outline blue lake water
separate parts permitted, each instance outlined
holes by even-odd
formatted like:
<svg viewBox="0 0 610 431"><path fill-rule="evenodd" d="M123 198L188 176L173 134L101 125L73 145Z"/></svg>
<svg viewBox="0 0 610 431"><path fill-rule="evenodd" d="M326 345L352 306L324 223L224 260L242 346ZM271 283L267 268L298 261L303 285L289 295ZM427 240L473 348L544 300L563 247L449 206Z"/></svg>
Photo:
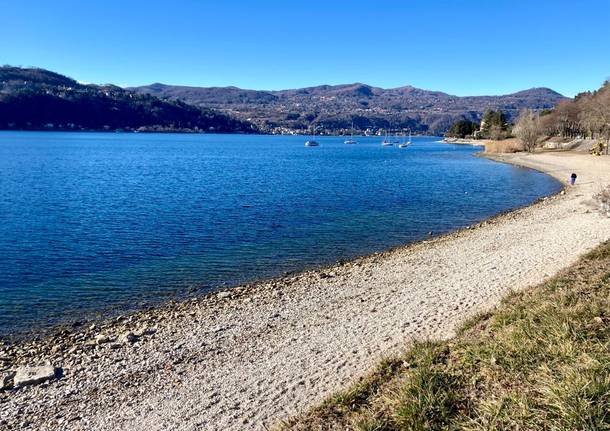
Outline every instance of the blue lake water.
<svg viewBox="0 0 610 431"><path fill-rule="evenodd" d="M509 166L473 156L477 148L436 143L439 138L417 137L408 149L381 146L379 137L358 137L358 145L344 145L342 137L318 137L321 147L304 148L305 137L285 136L0 132L0 335L13 334L58 323L141 307L169 298L205 292L210 289L315 266L392 247L459 228L560 190L558 181L532 170Z"/></svg>

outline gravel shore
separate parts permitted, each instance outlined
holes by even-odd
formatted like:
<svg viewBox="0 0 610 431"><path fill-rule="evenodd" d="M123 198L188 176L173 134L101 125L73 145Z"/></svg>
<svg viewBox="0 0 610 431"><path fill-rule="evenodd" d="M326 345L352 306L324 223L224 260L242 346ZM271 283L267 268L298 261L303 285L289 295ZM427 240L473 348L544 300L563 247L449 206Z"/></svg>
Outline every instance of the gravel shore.
<svg viewBox="0 0 610 431"><path fill-rule="evenodd" d="M610 158L571 153L545 153L533 155L516 154L493 157L498 160L530 167L549 173L565 182L572 171L578 173L578 183L561 194L463 230L437 238L329 267L220 292L200 299L174 303L78 330L67 330L46 339L13 345L0 345L0 385L12 386L13 372L24 366L44 366L45 377L36 384L19 383L24 387L0 390L0 429L65 430L261 430L312 405L367 372L381 357L406 347L415 338L448 338L465 318L494 306L507 292L537 284L574 262L579 256L610 237L610 219L599 214L591 196L610 183ZM29 374L21 369L20 379L28 379Z"/></svg>

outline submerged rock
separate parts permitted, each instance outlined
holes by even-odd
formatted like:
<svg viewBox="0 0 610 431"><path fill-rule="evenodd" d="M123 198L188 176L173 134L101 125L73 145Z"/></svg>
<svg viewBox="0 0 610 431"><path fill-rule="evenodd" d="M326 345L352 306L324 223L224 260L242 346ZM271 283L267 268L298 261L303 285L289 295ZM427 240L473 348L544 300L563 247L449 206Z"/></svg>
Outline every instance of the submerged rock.
<svg viewBox="0 0 610 431"><path fill-rule="evenodd" d="M31 385L42 383L46 381L54 379L61 369L49 365L35 367L27 366L18 368L13 379L13 383L16 388Z"/></svg>

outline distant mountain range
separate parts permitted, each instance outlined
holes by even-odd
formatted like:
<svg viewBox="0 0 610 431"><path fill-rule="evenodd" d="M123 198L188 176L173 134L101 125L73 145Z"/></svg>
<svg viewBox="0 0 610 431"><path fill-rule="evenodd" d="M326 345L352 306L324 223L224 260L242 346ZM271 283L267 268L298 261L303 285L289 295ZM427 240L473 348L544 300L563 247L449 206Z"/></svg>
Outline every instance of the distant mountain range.
<svg viewBox="0 0 610 431"><path fill-rule="evenodd" d="M254 133L258 131L251 123L211 109L194 106L178 100L163 100L151 95L135 93L113 85L86 85L59 74L41 69L0 66L0 129L35 130L113 130L204 132Z"/></svg>
<svg viewBox="0 0 610 431"><path fill-rule="evenodd" d="M461 119L479 121L487 109L500 109L506 113L509 119L514 119L523 107L539 110L552 108L566 97L548 88L535 88L507 95L459 97L436 91L423 90L411 86L389 89L374 87L364 84L330 85L278 91L265 91L249 90L232 87L198 87L176 86L157 83L146 86L129 88L140 94L148 94L168 100L178 100L197 106L216 109L241 119L251 121L265 132L284 132L292 130L306 131L313 123L319 130L334 131L350 128L353 120L355 128L362 130L369 128L388 128L399 129L410 127L416 133L441 134L447 131L454 122Z"/></svg>
<svg viewBox="0 0 610 431"><path fill-rule="evenodd" d="M250 133L308 133L313 126L321 133L345 133L353 124L357 130L402 129L410 128L414 133L443 134L460 118L479 122L486 109L502 109L511 120L525 107L538 110L551 108L566 98L555 91L545 88L536 88L502 96L457 97L441 92L418 89L410 86L391 89L384 89L363 84L327 85L298 89L275 91L246 90L234 87L190 87L159 84L124 89L113 85L99 85L83 84L65 76L41 69L4 66L0 68L0 129L55 130L118 130Z"/></svg>

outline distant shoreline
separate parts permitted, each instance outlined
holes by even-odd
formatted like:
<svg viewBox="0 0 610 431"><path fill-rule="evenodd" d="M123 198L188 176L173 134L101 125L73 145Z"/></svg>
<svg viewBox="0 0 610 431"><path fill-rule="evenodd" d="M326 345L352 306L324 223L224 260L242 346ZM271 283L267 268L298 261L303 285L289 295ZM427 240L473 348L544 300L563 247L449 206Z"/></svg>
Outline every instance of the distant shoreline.
<svg viewBox="0 0 610 431"><path fill-rule="evenodd" d="M440 142L450 144L460 145L485 146L486 140L462 139L464 138L445 138L442 140L438 142Z"/></svg>
<svg viewBox="0 0 610 431"><path fill-rule="evenodd" d="M79 133L130 134L193 134L212 135L216 134L229 135L233 134L238 135L284 136L311 136L311 133L264 133L260 131L252 132L237 131L233 132L184 130L177 129L173 130L130 130L82 129L69 129L34 128L30 129L0 129L0 132L30 132ZM316 134L316 137L334 137L343 138L353 136L349 134ZM383 139L383 135L376 135L354 134L353 137L376 138ZM440 136L435 134L428 135L422 134L411 135L413 138L422 137L435 137Z"/></svg>
<svg viewBox="0 0 610 431"><path fill-rule="evenodd" d="M212 132L208 131L200 131L179 129L171 130L117 130L95 129L69 129L33 128L31 129L0 129L0 132L39 132L62 133L92 133L115 134L185 134L204 134L202 135L217 134L256 135L269 135L258 131L252 133L241 131L233 131L229 132L217 131Z"/></svg>

